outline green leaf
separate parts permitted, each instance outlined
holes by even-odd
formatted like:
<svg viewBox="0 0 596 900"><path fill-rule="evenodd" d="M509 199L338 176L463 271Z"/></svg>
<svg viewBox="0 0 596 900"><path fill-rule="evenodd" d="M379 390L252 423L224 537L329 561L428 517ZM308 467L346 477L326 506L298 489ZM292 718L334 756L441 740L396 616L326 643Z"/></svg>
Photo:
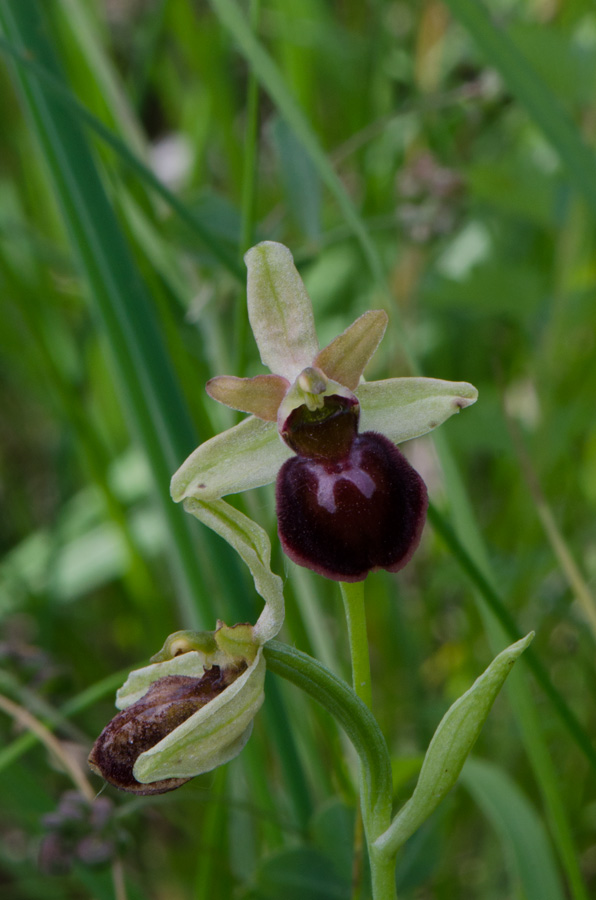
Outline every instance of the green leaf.
<svg viewBox="0 0 596 900"><path fill-rule="evenodd" d="M492 764L476 759L469 759L461 773L461 782L470 792L497 832L520 884L526 900L564 900L565 894L545 827L536 811L518 787L503 770Z"/></svg>
<svg viewBox="0 0 596 900"><path fill-rule="evenodd" d="M418 781L412 797L395 817L387 830L374 844L379 850L387 853L396 851L431 814L456 782L465 761L479 735L493 703L515 662L533 639L535 633L531 632L526 637L502 651L466 693L453 704L442 719L429 745Z"/></svg>

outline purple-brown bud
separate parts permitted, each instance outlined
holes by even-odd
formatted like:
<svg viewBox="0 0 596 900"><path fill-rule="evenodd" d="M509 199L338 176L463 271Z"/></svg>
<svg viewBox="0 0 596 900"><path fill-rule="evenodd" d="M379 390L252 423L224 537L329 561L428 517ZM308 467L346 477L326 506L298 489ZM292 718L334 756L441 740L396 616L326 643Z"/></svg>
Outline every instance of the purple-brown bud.
<svg viewBox="0 0 596 900"><path fill-rule="evenodd" d="M133 768L140 754L152 748L200 709L213 700L246 670L248 664L243 661L221 669L217 664L207 668L201 678L178 675L168 675L153 682L142 697L115 716L102 732L96 742L89 757L89 764L94 771L119 789L143 795L164 793L174 789L185 783L190 778L167 778L147 784L139 783L133 775Z"/></svg>

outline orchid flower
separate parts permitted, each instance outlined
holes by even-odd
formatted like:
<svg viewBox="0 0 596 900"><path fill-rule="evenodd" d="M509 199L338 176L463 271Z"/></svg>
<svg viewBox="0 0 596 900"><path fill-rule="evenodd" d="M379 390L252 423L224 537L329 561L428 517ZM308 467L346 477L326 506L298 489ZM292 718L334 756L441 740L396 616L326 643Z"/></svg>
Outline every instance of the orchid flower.
<svg viewBox="0 0 596 900"><path fill-rule="evenodd" d="M396 572L406 564L420 541L428 501L425 484L395 445L427 433L477 399L477 390L470 384L415 376L367 382L361 376L385 333L388 317L383 310L367 311L321 351L317 342L312 306L289 250L280 243L264 242L250 249L245 257L248 273L248 315L262 361L272 372L251 378L218 375L205 386L210 396L228 406L251 414L246 420L200 445L174 474L170 494L193 513L198 501L213 501L227 495L276 481L278 530L283 549L292 560L332 579L350 582L363 580L370 570L381 568Z"/></svg>

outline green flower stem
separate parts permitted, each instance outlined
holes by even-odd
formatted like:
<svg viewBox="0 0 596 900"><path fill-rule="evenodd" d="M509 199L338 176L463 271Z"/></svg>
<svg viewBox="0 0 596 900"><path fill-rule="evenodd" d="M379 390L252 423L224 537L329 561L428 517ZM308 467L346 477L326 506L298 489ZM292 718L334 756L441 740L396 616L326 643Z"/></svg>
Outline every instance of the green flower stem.
<svg viewBox="0 0 596 900"><path fill-rule="evenodd" d="M268 669L299 687L315 699L335 717L346 733L359 755L363 820L369 847L373 900L396 900L395 877L395 853L373 846L373 841L388 829L391 820L392 798L392 781L390 761L387 746L378 724L370 710L349 686L319 662L298 650L280 642L271 641L263 647ZM370 677L366 683L370 686Z"/></svg>
<svg viewBox="0 0 596 900"><path fill-rule="evenodd" d="M364 600L364 581L353 583L340 582L340 586L348 628L348 634L352 664L352 676L354 691L366 706L371 710L372 700L371 675ZM365 793L364 772L361 762L360 767L361 801L361 812L369 850L373 900L392 900L396 899L395 876L395 853L386 853L373 848L373 843L380 833L379 829L380 823L369 804ZM389 794L389 806L391 803L391 794Z"/></svg>
<svg viewBox="0 0 596 900"><path fill-rule="evenodd" d="M340 583L341 592L346 616L351 657L353 686L356 693L360 698L370 709L372 705L371 677L364 600L364 581L353 583Z"/></svg>
<svg viewBox="0 0 596 900"><path fill-rule="evenodd" d="M264 654L269 670L286 679L300 688L316 700L335 717L348 736L360 758L364 779L364 791L367 808L375 822L375 833L380 834L389 826L391 814L392 780L389 754L385 740L376 720L368 708L345 682L316 660L293 647L277 641L269 641L264 648Z"/></svg>

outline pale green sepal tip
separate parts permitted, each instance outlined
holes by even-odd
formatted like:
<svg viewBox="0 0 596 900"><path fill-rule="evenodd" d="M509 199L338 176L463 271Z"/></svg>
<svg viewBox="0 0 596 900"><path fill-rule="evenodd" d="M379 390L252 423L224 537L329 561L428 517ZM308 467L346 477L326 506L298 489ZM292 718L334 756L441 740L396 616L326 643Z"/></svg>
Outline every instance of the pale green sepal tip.
<svg viewBox="0 0 596 900"><path fill-rule="evenodd" d="M190 455L173 476L170 488L172 498L176 503L190 497L206 501L214 500L226 495L243 491L273 482L280 467L293 454L279 437L275 424L251 416L237 425L203 443Z"/></svg>
<svg viewBox="0 0 596 900"><path fill-rule="evenodd" d="M264 699L265 662L260 647L257 656L249 668L216 697L191 716L152 748L140 754L133 768L134 777L141 783L150 783L168 778L190 778L208 771L230 760L240 752L248 739L252 722Z"/></svg>
<svg viewBox="0 0 596 900"><path fill-rule="evenodd" d="M355 392L361 406L360 431L374 431L382 433L397 444L416 438L433 430L462 409L476 402L479 391L472 385L465 382L455 382L423 377L405 377L362 383Z"/></svg>
<svg viewBox="0 0 596 900"><path fill-rule="evenodd" d="M271 555L271 545L268 535L261 526L222 500L206 503L202 503L190 498L183 503L185 509L221 536L235 549L251 571L257 591L265 601L265 607L253 629L254 641L261 644L275 637L283 624L284 610L283 584L281 578L271 571L270 565Z"/></svg>
<svg viewBox="0 0 596 900"><path fill-rule="evenodd" d="M319 349L311 303L301 278L295 267L291 251L280 243L265 241L250 249L244 257L248 272L247 285L248 314L252 330L260 352L262 362L274 373L284 376L292 382L305 367L311 364Z"/></svg>
<svg viewBox="0 0 596 900"><path fill-rule="evenodd" d="M397 850L431 814L455 783L488 715L493 703L515 662L535 637L533 631L525 637L502 651L465 694L452 705L441 721L427 750L416 787L412 796L395 817L387 831L377 839L374 846L388 853Z"/></svg>

